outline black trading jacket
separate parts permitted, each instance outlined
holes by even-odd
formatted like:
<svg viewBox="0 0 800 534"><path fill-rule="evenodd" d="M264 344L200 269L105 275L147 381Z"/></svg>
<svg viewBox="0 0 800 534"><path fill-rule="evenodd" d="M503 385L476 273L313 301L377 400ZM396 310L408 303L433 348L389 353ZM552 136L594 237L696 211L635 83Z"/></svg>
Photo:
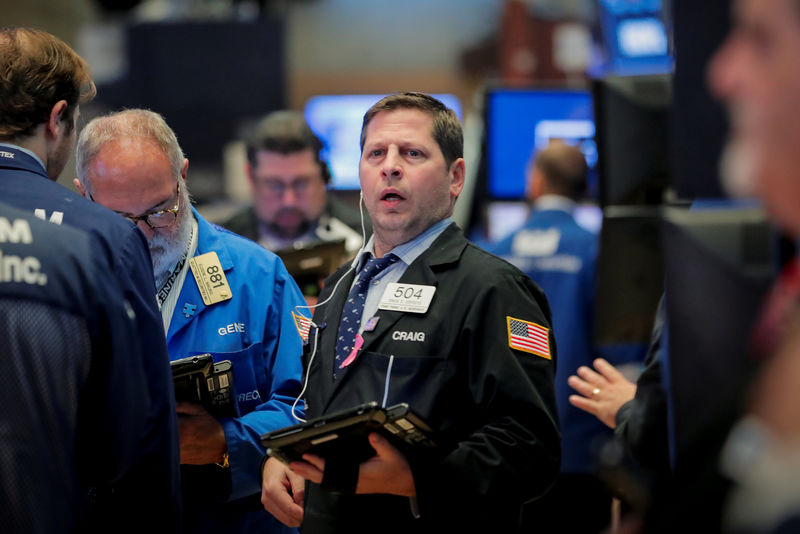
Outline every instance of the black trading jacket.
<svg viewBox="0 0 800 534"><path fill-rule="evenodd" d="M436 291L426 314L378 310L379 321L373 332L363 332L364 344L356 360L333 382L332 370L339 319L354 273L346 275L331 301L315 310L314 323L320 325L318 350L311 364L307 399L309 417L316 417L370 401L382 402L390 354L394 355L389 382L387 406L405 401L440 434L443 451L421 458L410 458L421 518L413 519L407 498L383 495L354 496L329 490L313 484L307 487L303 532L472 532L515 531L522 503L546 492L559 471L560 445L554 394L555 348L551 329L549 336L553 360L509 347L508 316L550 328L550 310L543 292L523 272L469 243L454 223L406 270L399 283L436 286ZM319 302L323 302L349 267L345 266L327 280ZM308 344L305 356L307 364L313 342Z"/></svg>

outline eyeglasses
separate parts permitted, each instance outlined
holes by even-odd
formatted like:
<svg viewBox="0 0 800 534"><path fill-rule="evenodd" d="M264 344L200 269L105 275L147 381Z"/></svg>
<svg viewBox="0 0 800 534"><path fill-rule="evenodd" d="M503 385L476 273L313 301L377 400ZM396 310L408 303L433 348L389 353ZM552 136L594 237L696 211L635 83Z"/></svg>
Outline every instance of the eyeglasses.
<svg viewBox="0 0 800 534"><path fill-rule="evenodd" d="M175 207L150 213L138 216L131 216L116 212L136 225L139 221L143 221L152 229L157 229L169 227L176 221L180 206L180 181L177 181L176 192L177 197ZM90 192L89 199L94 201Z"/></svg>
<svg viewBox="0 0 800 534"><path fill-rule="evenodd" d="M265 180L257 182L258 185L265 190L268 195L277 197L281 197L285 194L287 189L291 189L295 195L299 196L305 194L309 189L311 180L307 179L299 179L293 181L288 184L279 180Z"/></svg>

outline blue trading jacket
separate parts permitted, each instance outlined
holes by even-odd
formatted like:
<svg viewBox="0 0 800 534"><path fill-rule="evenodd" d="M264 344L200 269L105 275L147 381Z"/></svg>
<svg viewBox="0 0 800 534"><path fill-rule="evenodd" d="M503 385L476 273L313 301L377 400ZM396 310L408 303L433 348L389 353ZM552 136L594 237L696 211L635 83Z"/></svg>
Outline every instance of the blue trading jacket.
<svg viewBox="0 0 800 534"><path fill-rule="evenodd" d="M544 291L551 306L554 330L559 357L555 379L556 385L556 397L562 434L562 473L590 473L596 465L596 450L603 441L611 438L612 432L594 416L572 406L567 400L572 391L566 379L582 365L589 365L596 356L592 347L592 325L595 260L597 252L597 237L577 224L571 213L557 209L533 210L523 228L487 249L512 263L530 276Z"/></svg>
<svg viewBox="0 0 800 534"><path fill-rule="evenodd" d="M263 433L297 423L291 414L291 407L300 391L302 343L291 314L292 309L306 304L304 298L278 257L257 244L210 223L194 211L198 224L198 244L195 256L216 251L233 295L231 299L208 306L204 304L195 279L189 270L181 290L167 335L168 349L172 360L196 354L211 353L216 361L231 360L234 371L234 382L240 418L225 417L220 419L224 430L229 454L231 491L228 504L199 510L197 514L210 514L199 530L213 530L212 525L225 518L225 532L235 532L265 524L269 517L260 504L260 464L265 452L258 437ZM196 508L184 491L187 508ZM234 502L243 498L251 505ZM302 417L301 401L296 412ZM256 521L245 526L244 521Z"/></svg>
<svg viewBox="0 0 800 534"><path fill-rule="evenodd" d="M180 520L180 481L177 421L171 376L163 333L163 323L156 304L151 260L144 235L132 224L110 210L91 202L51 180L39 162L17 148L2 144L0 148L0 200L29 214L34 213L47 220L91 233L100 243L99 251L113 268L112 278L130 304L136 318L136 334L141 346L139 354L148 383L148 397L132 400L149 409L147 431L137 444L139 455L136 465L117 485L114 493L121 498L139 499L141 495L147 495L147 510L151 517L161 517L165 529L178 530ZM132 529L133 523L120 516Z"/></svg>

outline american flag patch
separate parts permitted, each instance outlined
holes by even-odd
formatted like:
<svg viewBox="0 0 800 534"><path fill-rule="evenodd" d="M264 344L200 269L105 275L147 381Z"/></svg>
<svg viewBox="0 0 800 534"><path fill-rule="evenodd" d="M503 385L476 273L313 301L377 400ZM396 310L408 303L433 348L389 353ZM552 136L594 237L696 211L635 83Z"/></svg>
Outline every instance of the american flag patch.
<svg viewBox="0 0 800 534"><path fill-rule="evenodd" d="M311 319L308 318L300 314L298 314L293 311L291 311L298 332L304 343L308 342L308 338L311 324Z"/></svg>
<svg viewBox="0 0 800 534"><path fill-rule="evenodd" d="M507 316L507 320L509 341L509 347L537 355L547 359L551 359L549 343L549 329L538 324Z"/></svg>

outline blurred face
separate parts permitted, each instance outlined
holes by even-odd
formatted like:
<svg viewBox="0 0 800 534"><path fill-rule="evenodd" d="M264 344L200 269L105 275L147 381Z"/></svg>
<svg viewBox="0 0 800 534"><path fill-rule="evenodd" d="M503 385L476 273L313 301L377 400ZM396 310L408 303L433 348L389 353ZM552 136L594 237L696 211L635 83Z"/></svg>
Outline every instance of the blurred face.
<svg viewBox="0 0 800 534"><path fill-rule="evenodd" d="M451 214L456 198L460 194L464 181L464 160L459 158L448 167L439 146L433 138L433 118L429 114L417 109L400 109L392 111L384 111L376 114L367 127L364 146L360 162L360 179L364 202L373 223L376 255L380 257L396 246L409 241L440 220Z"/></svg>
<svg viewBox="0 0 800 534"><path fill-rule="evenodd" d="M89 183L88 192L93 200L126 217L138 217L160 212L179 206L177 217L169 226L153 229L143 220L135 221L148 240L157 287L165 280L171 270L184 254L191 233L191 212L188 192L185 186L185 177L189 162L185 159L179 186L173 174L169 159L155 143L140 139L122 139L105 144L88 167L87 176Z"/></svg>
<svg viewBox="0 0 800 534"><path fill-rule="evenodd" d="M796 235L800 235L800 137L800 11L792 5L793 0L739 0L735 5L735 26L725 43L716 54L709 68L709 79L713 92L728 105L731 122L731 137L723 161L723 178L730 189L745 194L754 194L760 197L777 222Z"/></svg>
<svg viewBox="0 0 800 534"><path fill-rule="evenodd" d="M256 165L251 170L251 181L253 189L256 214L260 220L268 224L274 232L283 237L298 237L310 229L320 217L326 202L326 190L320 167L311 148L301 151L285 154L263 150L256 153Z"/></svg>

